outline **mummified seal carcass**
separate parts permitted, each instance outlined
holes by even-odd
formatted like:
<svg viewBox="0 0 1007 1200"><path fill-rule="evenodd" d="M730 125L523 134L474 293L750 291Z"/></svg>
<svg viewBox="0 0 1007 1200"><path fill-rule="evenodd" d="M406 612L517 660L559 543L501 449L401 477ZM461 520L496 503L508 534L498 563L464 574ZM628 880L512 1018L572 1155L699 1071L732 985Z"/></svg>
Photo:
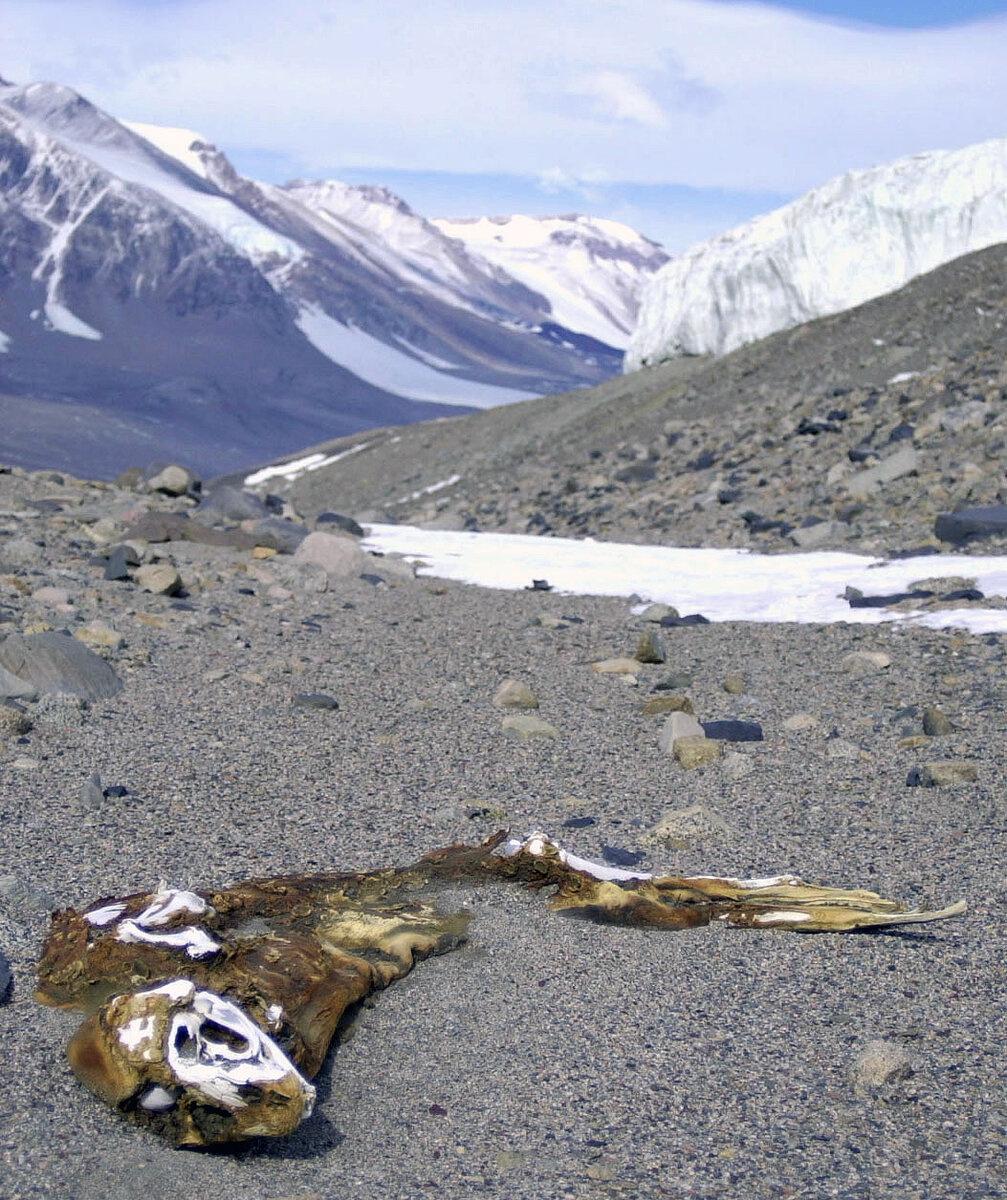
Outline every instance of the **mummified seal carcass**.
<svg viewBox="0 0 1007 1200"><path fill-rule="evenodd" d="M453 949L466 939L467 915L440 913L429 900L438 885L493 876L554 889L549 906L605 922L678 930L719 921L738 927L785 929L803 932L844 931L938 920L965 912L964 902L933 912L909 911L868 891L813 886L790 874L757 879L657 876L608 868L571 855L542 833L521 840L499 833L478 847L454 846L432 852L410 867L349 874L308 874L247 881L218 890L192 892L160 887L156 892L100 901L82 913L71 909L56 913L39 962L37 999L45 1004L82 1010L88 1014L67 1048L72 1068L90 1089L123 1114L158 1131L177 1145L205 1146L289 1133L312 1109L315 1094L310 1082L349 1006L406 974L419 959Z"/></svg>

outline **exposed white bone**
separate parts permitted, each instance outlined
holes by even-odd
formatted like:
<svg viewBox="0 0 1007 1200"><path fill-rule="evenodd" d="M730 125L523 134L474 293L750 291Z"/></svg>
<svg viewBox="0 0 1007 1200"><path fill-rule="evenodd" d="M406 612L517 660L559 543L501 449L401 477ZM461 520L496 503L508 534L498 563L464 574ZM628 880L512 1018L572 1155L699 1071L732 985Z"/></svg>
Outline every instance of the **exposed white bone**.
<svg viewBox="0 0 1007 1200"><path fill-rule="evenodd" d="M765 926L784 923L788 925L811 920L811 914L804 911L784 911L768 912L756 915L753 920L756 925Z"/></svg>
<svg viewBox="0 0 1007 1200"><path fill-rule="evenodd" d="M240 1087L278 1080L291 1073L296 1076L305 1098L304 1117L309 1116L313 1108L315 1091L276 1042L248 1017L239 1006L209 991L195 991L191 999L189 1009L175 1014L169 1030L166 1051L168 1066L179 1083L196 1088L202 1094L233 1111L247 1106L240 1094ZM207 1029L208 1023L221 1027L232 1035L234 1044L214 1037Z"/></svg>
<svg viewBox="0 0 1007 1200"><path fill-rule="evenodd" d="M118 1030L118 1039L129 1051L134 1051L144 1042L150 1040L155 1033L155 1022L152 1016L132 1018Z"/></svg>
<svg viewBox="0 0 1007 1200"><path fill-rule="evenodd" d="M555 851L561 863L602 881L621 881L644 880L654 878L650 873L634 872L608 866L568 853L553 839L541 832L535 832L523 840L512 837L499 846L496 853L504 857L511 857L523 852L535 857L544 856L547 845Z"/></svg>
<svg viewBox="0 0 1007 1200"><path fill-rule="evenodd" d="M140 1100L140 1106L149 1111L158 1112L168 1111L175 1105L177 1097L166 1089L157 1085L153 1085Z"/></svg>
<svg viewBox="0 0 1007 1200"><path fill-rule="evenodd" d="M109 924L120 916L126 909L127 905L123 903L113 903L99 908L85 914L85 919L89 924L100 927Z"/></svg>
<svg viewBox="0 0 1007 1200"><path fill-rule="evenodd" d="M784 886L800 886L804 884L804 880L794 874L780 874L782 875L741 879L733 877L711 876L702 875L690 877L697 880L717 882L743 890L751 890Z"/></svg>
<svg viewBox="0 0 1007 1200"><path fill-rule="evenodd" d="M116 939L128 944L144 943L184 950L190 958L202 958L218 952L221 948L206 932L191 925L170 933L151 933L134 920L120 921L116 931Z"/></svg>
<svg viewBox="0 0 1007 1200"><path fill-rule="evenodd" d="M190 891L162 886L153 897L147 908L135 918L136 923L145 928L157 927L169 923L177 913L184 913L195 915L204 915L213 911L203 898Z"/></svg>
<svg viewBox="0 0 1007 1200"><path fill-rule="evenodd" d="M189 980L180 978L136 994L140 997L151 995L163 995L172 1000L188 1000L195 992L195 985Z"/></svg>

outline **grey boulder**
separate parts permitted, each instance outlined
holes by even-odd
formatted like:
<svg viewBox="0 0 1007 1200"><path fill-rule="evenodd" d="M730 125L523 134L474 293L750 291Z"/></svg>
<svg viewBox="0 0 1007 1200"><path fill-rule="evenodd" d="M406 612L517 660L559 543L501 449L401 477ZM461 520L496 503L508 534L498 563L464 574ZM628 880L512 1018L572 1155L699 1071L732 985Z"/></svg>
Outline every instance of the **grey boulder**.
<svg viewBox="0 0 1007 1200"><path fill-rule="evenodd" d="M6 696L16 696L70 694L86 700L107 699L122 690L123 682L109 664L64 630L25 635L11 634L0 645L0 692ZM7 691L12 676L17 690Z"/></svg>
<svg viewBox="0 0 1007 1200"><path fill-rule="evenodd" d="M232 485L221 485L208 494L198 505L196 511L200 517L212 521L227 521L238 522L246 520L261 520L270 516L270 510L264 501L254 493Z"/></svg>

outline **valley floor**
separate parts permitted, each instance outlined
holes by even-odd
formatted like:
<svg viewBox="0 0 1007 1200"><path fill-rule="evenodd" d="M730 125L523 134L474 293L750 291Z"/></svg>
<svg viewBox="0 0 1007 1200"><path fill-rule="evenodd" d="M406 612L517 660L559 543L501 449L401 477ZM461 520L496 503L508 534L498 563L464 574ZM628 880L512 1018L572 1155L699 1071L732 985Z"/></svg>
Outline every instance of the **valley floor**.
<svg viewBox="0 0 1007 1200"><path fill-rule="evenodd" d="M1005 900L1005 646L999 635L885 626L726 623L665 629L666 660L623 678L592 671L591 662L633 652L645 624L622 599L490 590L398 574L375 558L372 575L327 584L276 557L261 563L242 551L177 542L159 549L179 567L189 595L173 599L107 580L73 514L139 502L82 486L0 476L1 633L105 621L122 639L103 652L126 684L120 695L85 706L46 700L24 706L34 725L22 735L0 734L0 946L14 965L14 996L0 1011L0 1189L8 1199L212 1196L220 1200L560 1197L943 1198L1006 1196L1007 1109L1002 1088L1002 1018L1007 982L998 930ZM288 1139L220 1155L174 1151L115 1117L76 1083L62 1054L76 1018L34 1004L31 975L51 903L62 908L168 881L187 887L307 869L356 869L407 861L436 846L480 839L501 827L549 830L577 852L600 859L606 847L644 853L642 868L743 875L793 869L812 880L869 888L916 906L969 900L967 916L915 932L808 936L711 928L676 933L594 926L549 914L540 896L495 886L461 888L444 902L472 910L471 940L462 950L425 963L363 1010L321 1071L316 1114ZM726 744L711 765L688 771L658 748L662 718L641 712L670 674L702 720L741 718L761 723L764 741ZM508 738L492 696L507 677L527 683L557 737ZM950 787L907 787L911 771L950 759L976 778ZM85 785L93 772L127 794L98 801ZM925 708L947 715L950 733L924 735ZM671 812L677 833L658 844L649 831ZM304 693L328 693L338 709L302 707Z"/></svg>

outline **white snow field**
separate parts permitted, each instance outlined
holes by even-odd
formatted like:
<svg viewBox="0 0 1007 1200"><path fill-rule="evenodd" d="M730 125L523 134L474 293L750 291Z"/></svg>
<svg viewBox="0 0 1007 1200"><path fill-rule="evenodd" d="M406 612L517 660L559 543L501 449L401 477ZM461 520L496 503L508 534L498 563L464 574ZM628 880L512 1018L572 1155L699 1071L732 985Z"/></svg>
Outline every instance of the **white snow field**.
<svg viewBox="0 0 1007 1200"><path fill-rule="evenodd" d="M783 329L849 308L899 288L912 278L963 255L1007 240L1007 139L994 139L958 150L921 153L885 165L845 173L783 207L700 244L678 256L655 274L643 291L639 321L625 357L625 371L681 355L720 354Z"/></svg>
<svg viewBox="0 0 1007 1200"><path fill-rule="evenodd" d="M637 320L641 294L648 279L669 257L661 247L620 222L583 216L540 217L517 215L505 217L437 219L433 222L444 234L462 241L469 250L485 258L534 291L548 298L555 322L621 350L626 347Z"/></svg>
<svg viewBox="0 0 1007 1200"><path fill-rule="evenodd" d="M872 623L909 621L935 628L958 627L978 633L1007 631L1007 610L974 608L907 614L869 608L852 609L842 595L846 586L858 588L867 596L902 592L917 579L946 576L969 576L986 595L1007 595L1007 556L933 555L889 562L856 555L828 552L764 556L738 550L635 545L526 535L424 530L412 526L376 524L367 527L366 549L403 555L419 564L420 574L493 588L514 590L531 586L534 579L545 580L559 593L637 597L646 601L673 604L683 616L697 611L712 621L827 623Z"/></svg>

